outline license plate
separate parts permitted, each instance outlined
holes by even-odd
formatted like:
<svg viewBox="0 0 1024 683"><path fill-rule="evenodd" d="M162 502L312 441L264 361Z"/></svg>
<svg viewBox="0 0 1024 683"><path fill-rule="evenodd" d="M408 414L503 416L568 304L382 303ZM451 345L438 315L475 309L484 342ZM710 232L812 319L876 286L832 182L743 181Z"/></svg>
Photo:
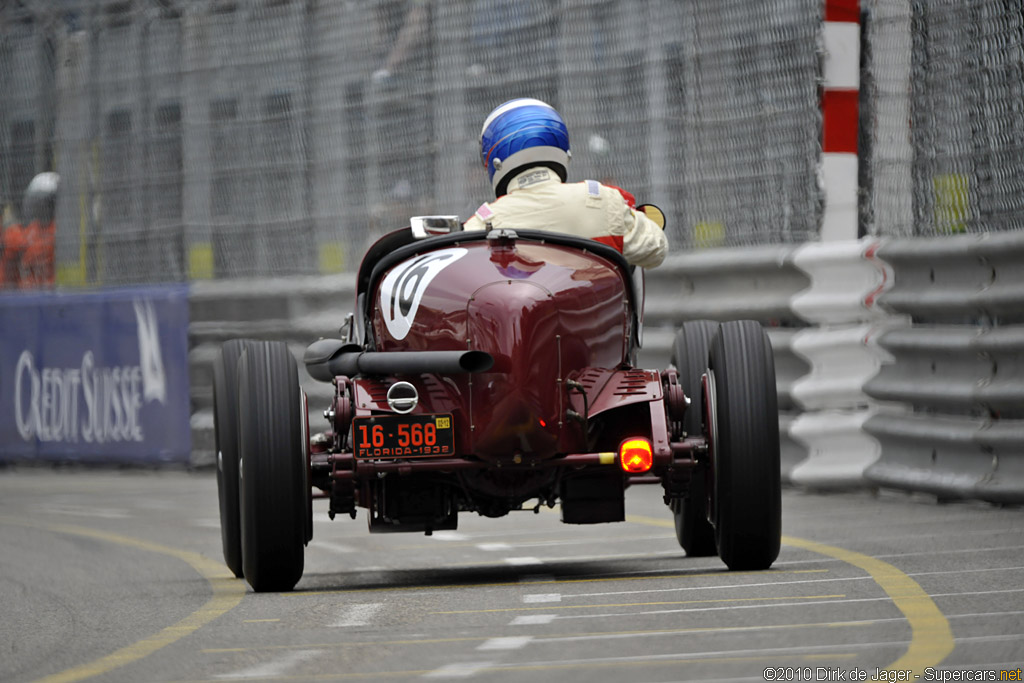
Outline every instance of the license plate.
<svg viewBox="0 0 1024 683"><path fill-rule="evenodd" d="M452 415L430 414L415 415L410 414L361 417L353 419L353 442L355 458L408 458L448 456L454 454L454 435Z"/></svg>

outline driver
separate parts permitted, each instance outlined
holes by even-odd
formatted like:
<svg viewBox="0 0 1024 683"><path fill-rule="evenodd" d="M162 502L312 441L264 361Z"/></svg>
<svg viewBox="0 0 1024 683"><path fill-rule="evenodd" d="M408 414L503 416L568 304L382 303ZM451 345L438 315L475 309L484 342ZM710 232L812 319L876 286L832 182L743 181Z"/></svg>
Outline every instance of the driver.
<svg viewBox="0 0 1024 683"><path fill-rule="evenodd" d="M511 228L553 230L594 239L619 250L629 263L646 268L658 266L664 259L668 246L664 232L656 223L634 208L635 200L625 191L590 180L571 184L565 183L570 155L567 127L556 110L540 100L523 98L509 101L494 109L485 121L481 133L481 157L496 195L496 201L482 204L464 226L468 230Z"/></svg>

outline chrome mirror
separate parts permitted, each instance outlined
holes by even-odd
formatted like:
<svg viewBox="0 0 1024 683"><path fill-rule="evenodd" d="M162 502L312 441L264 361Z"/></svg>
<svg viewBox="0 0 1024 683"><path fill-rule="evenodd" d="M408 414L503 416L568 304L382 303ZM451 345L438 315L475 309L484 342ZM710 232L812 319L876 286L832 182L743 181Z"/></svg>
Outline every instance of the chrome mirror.
<svg viewBox="0 0 1024 683"><path fill-rule="evenodd" d="M450 215L446 216L415 216L410 218L410 228L415 239L423 239L427 237L448 234L454 232L462 231L462 224L458 216Z"/></svg>

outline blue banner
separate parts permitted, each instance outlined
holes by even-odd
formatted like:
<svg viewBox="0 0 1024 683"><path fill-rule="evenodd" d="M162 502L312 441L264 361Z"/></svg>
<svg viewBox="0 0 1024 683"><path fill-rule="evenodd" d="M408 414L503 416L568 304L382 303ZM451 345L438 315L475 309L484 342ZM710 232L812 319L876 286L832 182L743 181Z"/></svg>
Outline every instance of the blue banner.
<svg viewBox="0 0 1024 683"><path fill-rule="evenodd" d="M183 285L110 290L82 293L11 293L0 296L0 461L25 460L109 462L188 462L191 449L189 381L188 376L188 287Z"/></svg>

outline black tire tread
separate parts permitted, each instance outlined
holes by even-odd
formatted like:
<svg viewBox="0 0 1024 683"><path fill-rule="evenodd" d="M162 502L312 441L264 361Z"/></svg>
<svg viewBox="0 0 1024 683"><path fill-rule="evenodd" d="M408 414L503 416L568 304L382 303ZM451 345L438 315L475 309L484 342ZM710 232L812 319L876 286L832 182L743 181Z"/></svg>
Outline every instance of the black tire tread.
<svg viewBox="0 0 1024 683"><path fill-rule="evenodd" d="M772 350L766 334L759 324L753 321L734 321L722 324L712 344L710 358L716 381L718 442L715 446L715 529L719 555L729 568L735 570L759 570L769 568L778 556L781 542L781 507L780 464L777 395Z"/></svg>
<svg viewBox="0 0 1024 683"><path fill-rule="evenodd" d="M223 553L226 565L238 579L243 577L239 507L238 474L237 387L237 363L249 340L234 339L224 342L213 363L214 422L215 444L218 454L217 480Z"/></svg>
<svg viewBox="0 0 1024 683"><path fill-rule="evenodd" d="M719 328L717 322L707 320L685 321L675 336L671 363L677 368L680 383L685 394L691 400L691 404L684 414L683 427L688 436L701 435L703 431L701 404L701 377L707 369L710 343ZM714 530L706 515L708 469L701 467L692 472L688 497L681 501L673 511L677 540L689 557L704 557L717 555Z"/></svg>
<svg viewBox="0 0 1024 683"><path fill-rule="evenodd" d="M256 592L291 590L302 576L304 560L306 501L309 491L305 478L305 464L302 460L300 397L296 362L284 342L261 342L247 348L239 364L239 432L242 463L241 490L242 553L244 576Z"/></svg>

